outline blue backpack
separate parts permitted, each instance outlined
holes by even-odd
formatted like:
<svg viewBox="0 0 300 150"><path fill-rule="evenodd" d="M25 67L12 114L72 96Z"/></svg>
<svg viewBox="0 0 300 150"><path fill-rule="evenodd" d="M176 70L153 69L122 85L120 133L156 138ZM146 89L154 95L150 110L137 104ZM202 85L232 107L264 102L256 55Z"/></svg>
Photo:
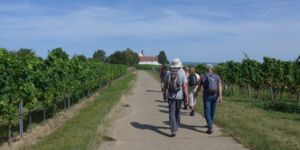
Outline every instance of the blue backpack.
<svg viewBox="0 0 300 150"><path fill-rule="evenodd" d="M208 94L215 94L218 90L218 80L217 82L218 77L214 74L205 74L204 77L205 77L204 84L204 88Z"/></svg>

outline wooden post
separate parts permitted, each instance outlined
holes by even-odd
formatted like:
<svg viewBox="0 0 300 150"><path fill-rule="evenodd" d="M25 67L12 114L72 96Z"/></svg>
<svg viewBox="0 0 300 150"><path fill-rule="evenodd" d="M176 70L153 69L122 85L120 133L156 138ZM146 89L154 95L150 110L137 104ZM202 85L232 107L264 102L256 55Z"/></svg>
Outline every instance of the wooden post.
<svg viewBox="0 0 300 150"><path fill-rule="evenodd" d="M11 131L11 119L9 116L8 122L9 120L8 125L8 144L11 145L12 138Z"/></svg>
<svg viewBox="0 0 300 150"><path fill-rule="evenodd" d="M19 131L20 137L23 137L23 128L24 130L23 125L23 102L22 100L19 104Z"/></svg>
<svg viewBox="0 0 300 150"><path fill-rule="evenodd" d="M249 98L253 98L251 96L251 89L250 84L247 84L248 91L249 97Z"/></svg>

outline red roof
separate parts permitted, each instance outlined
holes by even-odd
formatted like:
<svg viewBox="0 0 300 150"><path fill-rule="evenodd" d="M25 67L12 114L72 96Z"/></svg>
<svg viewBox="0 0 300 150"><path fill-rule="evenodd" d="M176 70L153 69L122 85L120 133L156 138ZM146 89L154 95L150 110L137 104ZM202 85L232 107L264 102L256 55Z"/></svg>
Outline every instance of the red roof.
<svg viewBox="0 0 300 150"><path fill-rule="evenodd" d="M140 61L158 61L158 57L148 56L141 56L139 57Z"/></svg>

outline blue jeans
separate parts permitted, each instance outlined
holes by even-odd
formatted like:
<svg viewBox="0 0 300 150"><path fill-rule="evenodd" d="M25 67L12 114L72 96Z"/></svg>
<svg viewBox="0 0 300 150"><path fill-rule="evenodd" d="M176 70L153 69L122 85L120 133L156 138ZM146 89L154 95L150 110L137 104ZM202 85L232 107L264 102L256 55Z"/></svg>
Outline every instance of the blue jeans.
<svg viewBox="0 0 300 150"><path fill-rule="evenodd" d="M204 107L204 115L209 129L211 129L213 126L214 115L216 107L217 99L218 97L214 95L210 96L205 96L203 101Z"/></svg>
<svg viewBox="0 0 300 150"><path fill-rule="evenodd" d="M168 101L169 105L169 118L170 128L172 133L176 133L178 129L180 126L180 110L182 102L182 100L169 99Z"/></svg>

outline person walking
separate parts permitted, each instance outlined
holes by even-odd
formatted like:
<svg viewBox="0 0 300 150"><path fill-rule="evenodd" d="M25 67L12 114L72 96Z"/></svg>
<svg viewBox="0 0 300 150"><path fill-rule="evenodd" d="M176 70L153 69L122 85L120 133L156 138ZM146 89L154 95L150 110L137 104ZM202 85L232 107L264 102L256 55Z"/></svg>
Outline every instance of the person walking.
<svg viewBox="0 0 300 150"><path fill-rule="evenodd" d="M168 68L169 69L167 65L163 64L165 65L162 65L160 69L160 74L161 86L161 90L163 93L164 83L165 79L168 72Z"/></svg>
<svg viewBox="0 0 300 150"><path fill-rule="evenodd" d="M170 73L167 76L165 81L166 81L164 89L163 96L164 100L168 100L169 108L169 119L171 134L172 137L175 137L178 129L180 125L180 110L183 99L186 104L188 100L188 97L184 97L183 94L188 95L188 92L187 85L188 87L187 78L183 69L182 68L182 64L181 59L177 58L172 61Z"/></svg>
<svg viewBox="0 0 300 150"><path fill-rule="evenodd" d="M200 82L200 78L199 74L196 73L195 68L196 67L190 67L189 70L188 83L189 87L188 89L189 103L188 103L191 110L190 115L190 116L194 116L195 112L195 106L197 101L196 98L195 94L196 94L199 82Z"/></svg>
<svg viewBox="0 0 300 150"><path fill-rule="evenodd" d="M198 93L201 89L203 86L203 98L204 110L204 114L207 124L208 129L207 132L208 134L212 134L213 132L213 124L216 107L216 105L217 101L220 105L222 102L222 84L219 76L218 75L213 73L213 65L209 64L208 64L204 67L206 68L206 72L201 78L198 89L196 95L198 95Z"/></svg>
<svg viewBox="0 0 300 150"><path fill-rule="evenodd" d="M184 67L184 71L185 73L187 78L188 78L190 74L189 73L189 67L187 66ZM184 102L184 107L183 107L186 111L188 108L189 103L188 105L189 102L185 103ZM187 96L189 95L185 95L183 96ZM189 90L189 87L188 88Z"/></svg>

